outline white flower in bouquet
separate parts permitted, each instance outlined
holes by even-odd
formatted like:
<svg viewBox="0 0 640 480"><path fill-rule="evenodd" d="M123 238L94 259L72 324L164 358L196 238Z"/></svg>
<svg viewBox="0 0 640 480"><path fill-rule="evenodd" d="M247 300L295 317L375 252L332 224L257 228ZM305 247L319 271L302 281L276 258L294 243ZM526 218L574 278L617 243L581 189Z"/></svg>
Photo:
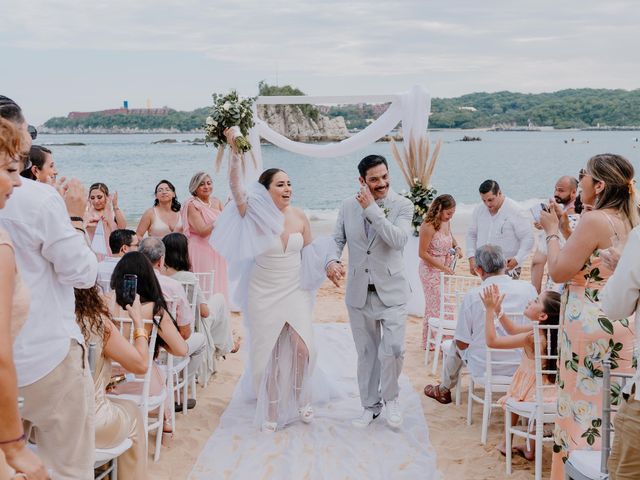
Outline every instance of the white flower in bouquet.
<svg viewBox="0 0 640 480"><path fill-rule="evenodd" d="M211 114L207 117L205 128L207 142L211 142L216 147L225 146L227 141L224 131L229 128L238 127L240 133L234 136L235 145L239 152L243 153L251 150L251 144L245 139L249 131L254 125L252 110L252 105L255 98L248 98L240 99L236 91L232 90L226 95L213 94L213 106L211 110Z"/></svg>

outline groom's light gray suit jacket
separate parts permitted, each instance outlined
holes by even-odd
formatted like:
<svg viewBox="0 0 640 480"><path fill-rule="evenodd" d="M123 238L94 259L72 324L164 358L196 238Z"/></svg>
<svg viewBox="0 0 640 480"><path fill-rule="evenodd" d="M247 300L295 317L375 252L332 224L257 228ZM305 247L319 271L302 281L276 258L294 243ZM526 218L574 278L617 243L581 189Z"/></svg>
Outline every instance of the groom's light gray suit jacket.
<svg viewBox="0 0 640 480"><path fill-rule="evenodd" d="M380 299L387 307L407 303L411 290L406 277L403 256L403 250L411 233L411 223L414 209L412 202L390 189L383 203L384 209L373 203L363 210L355 197L349 198L344 201L339 212L334 237L337 247L335 261L341 257L345 244L348 246L348 278L346 292L346 304L359 309L365 305L369 283L373 283ZM370 222L371 233L367 238L364 221Z"/></svg>

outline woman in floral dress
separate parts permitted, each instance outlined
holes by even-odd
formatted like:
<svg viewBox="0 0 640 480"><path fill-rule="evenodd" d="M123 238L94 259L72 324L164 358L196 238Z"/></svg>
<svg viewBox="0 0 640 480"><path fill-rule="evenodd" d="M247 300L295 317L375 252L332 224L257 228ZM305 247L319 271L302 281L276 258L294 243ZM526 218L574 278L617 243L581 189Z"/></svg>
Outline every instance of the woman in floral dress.
<svg viewBox="0 0 640 480"><path fill-rule="evenodd" d="M561 327L559 338L558 412L555 428L551 479L564 479L564 464L573 450L599 450L602 425L602 361L607 357L611 358L612 369L631 372L634 338L632 320L625 319L614 321L608 319L601 310L599 293L612 273L600 260L600 251L616 244L623 244L630 229L639 223L633 182L634 168L623 156L602 153L591 158L580 174L580 185L583 204L593 206L593 211L584 212L574 232L561 250L558 235L558 218L554 207L541 214L541 221L547 236L549 274L555 282L568 282L563 294L560 323Z"/></svg>
<svg viewBox="0 0 640 480"><path fill-rule="evenodd" d="M454 257L451 250L455 249L455 255L461 258L462 252L454 238L451 231L450 221L455 213L456 201L451 195L446 194L435 197L419 230L419 255L420 259L419 273L423 288L425 303L425 312L423 322L422 348L426 349L428 322L429 318L440 317L440 272L450 275L454 275L452 264Z"/></svg>

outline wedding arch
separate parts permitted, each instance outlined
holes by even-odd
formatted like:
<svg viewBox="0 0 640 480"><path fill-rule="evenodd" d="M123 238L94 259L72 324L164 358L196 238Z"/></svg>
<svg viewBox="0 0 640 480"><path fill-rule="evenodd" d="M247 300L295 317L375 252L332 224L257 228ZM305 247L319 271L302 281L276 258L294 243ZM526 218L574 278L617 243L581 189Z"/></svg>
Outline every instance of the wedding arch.
<svg viewBox="0 0 640 480"><path fill-rule="evenodd" d="M255 159L255 169L251 162L246 162L248 178L256 178L258 172L262 171L262 159L260 143L262 138L282 149L302 155L318 158L326 158L342 156L365 148L380 139L401 124L404 139L420 139L427 136L428 117L430 112L431 100L429 93L420 86L415 85L407 92L397 94L383 95L329 96L259 96L253 106L255 125L249 132L249 138ZM256 105L288 105L357 104L360 103L391 103L386 111L377 119L361 131L341 141L323 144L310 144L291 140L272 129L266 122L258 118ZM405 260L409 279L413 292L409 305L409 313L422 316L424 311L424 300L418 273L417 238L411 236L405 251Z"/></svg>

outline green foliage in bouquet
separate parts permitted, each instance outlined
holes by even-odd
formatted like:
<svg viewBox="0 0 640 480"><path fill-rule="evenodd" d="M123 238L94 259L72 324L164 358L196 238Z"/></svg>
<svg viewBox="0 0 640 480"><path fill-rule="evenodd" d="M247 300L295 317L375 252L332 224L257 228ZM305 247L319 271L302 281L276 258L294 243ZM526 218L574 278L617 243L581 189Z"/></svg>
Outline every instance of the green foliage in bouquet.
<svg viewBox="0 0 640 480"><path fill-rule="evenodd" d="M250 150L251 146L246 137L249 131L254 125L252 107L255 97L240 99L236 90L231 90L227 95L213 94L213 106L204 126L206 135L205 139L207 143L211 143L216 147L224 147L227 143L224 131L228 128L238 126L242 135L235 138L236 146L240 152L246 152Z"/></svg>
<svg viewBox="0 0 640 480"><path fill-rule="evenodd" d="M415 236L419 236L419 230L424 218L425 218L429 207L431 203L437 194L437 190L430 186L423 185L420 181L416 180L408 192L405 193L405 197L409 199L414 205L414 210L412 222L413 232Z"/></svg>

